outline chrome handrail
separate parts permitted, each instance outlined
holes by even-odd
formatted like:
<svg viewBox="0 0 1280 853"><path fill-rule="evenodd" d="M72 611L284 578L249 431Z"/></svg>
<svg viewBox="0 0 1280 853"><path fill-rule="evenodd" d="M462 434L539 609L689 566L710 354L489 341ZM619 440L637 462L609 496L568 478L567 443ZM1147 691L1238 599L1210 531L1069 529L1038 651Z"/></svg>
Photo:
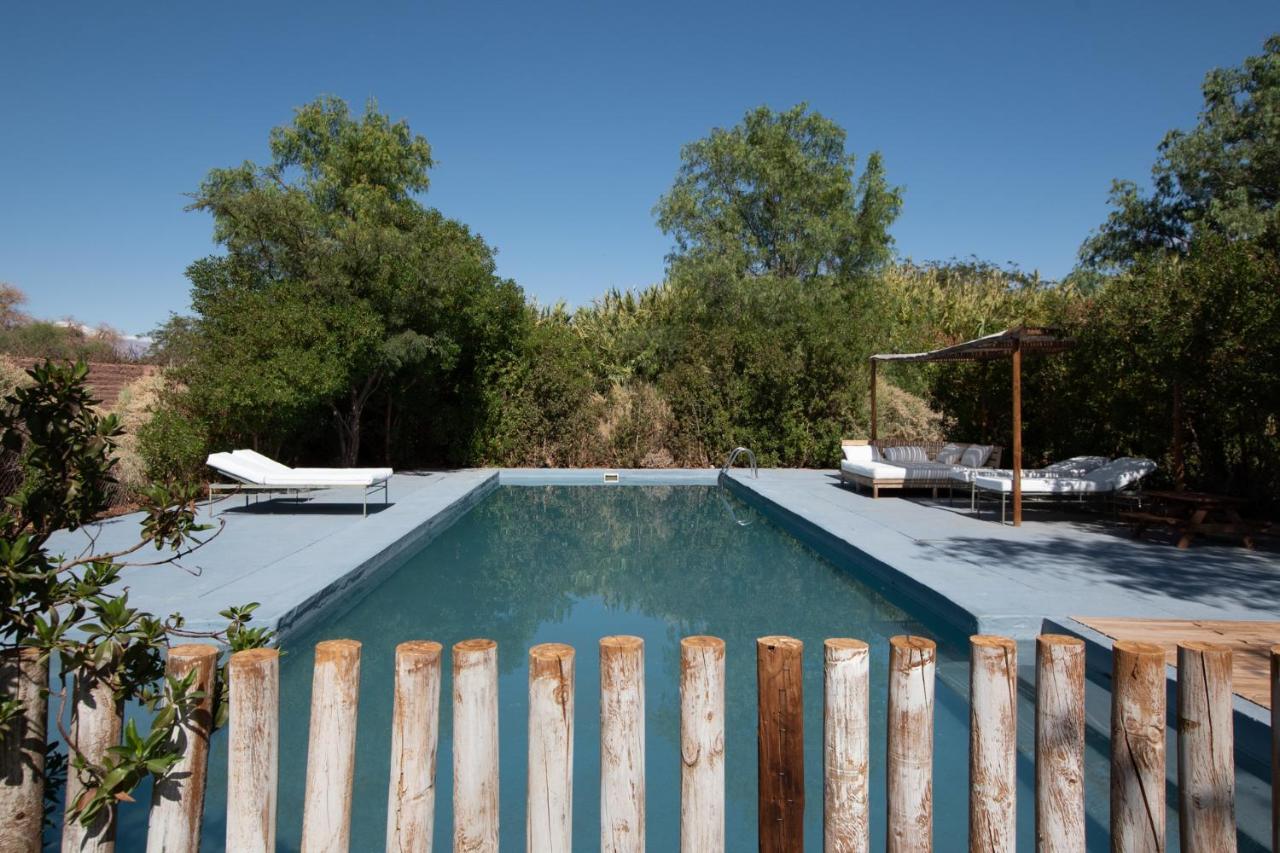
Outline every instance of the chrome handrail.
<svg viewBox="0 0 1280 853"><path fill-rule="evenodd" d="M740 454L746 454L750 463L753 478L758 479L758 468L756 458L754 454L749 448L742 446L738 446L731 451L721 469L721 474L724 475L730 470Z"/></svg>

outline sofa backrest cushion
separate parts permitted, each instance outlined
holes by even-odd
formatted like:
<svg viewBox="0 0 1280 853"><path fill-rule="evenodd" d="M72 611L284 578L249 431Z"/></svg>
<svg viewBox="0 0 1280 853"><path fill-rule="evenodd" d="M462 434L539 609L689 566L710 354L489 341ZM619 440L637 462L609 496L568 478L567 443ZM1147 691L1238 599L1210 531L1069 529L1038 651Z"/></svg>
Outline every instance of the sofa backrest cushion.
<svg viewBox="0 0 1280 853"><path fill-rule="evenodd" d="M957 444L953 443L946 443L939 451L936 456L934 461L947 464L958 464L965 448Z"/></svg>
<svg viewBox="0 0 1280 853"><path fill-rule="evenodd" d="M891 462L922 462L929 461L928 456L923 447L914 445L902 445L884 448L883 452L885 459Z"/></svg>
<svg viewBox="0 0 1280 853"><path fill-rule="evenodd" d="M960 457L959 464L966 467L975 468L982 467L987 460L991 453L991 446L979 445L970 445L970 446L964 450Z"/></svg>
<svg viewBox="0 0 1280 853"><path fill-rule="evenodd" d="M874 448L868 444L860 445L846 445L842 446L843 457L846 461L853 462L865 462L874 461Z"/></svg>

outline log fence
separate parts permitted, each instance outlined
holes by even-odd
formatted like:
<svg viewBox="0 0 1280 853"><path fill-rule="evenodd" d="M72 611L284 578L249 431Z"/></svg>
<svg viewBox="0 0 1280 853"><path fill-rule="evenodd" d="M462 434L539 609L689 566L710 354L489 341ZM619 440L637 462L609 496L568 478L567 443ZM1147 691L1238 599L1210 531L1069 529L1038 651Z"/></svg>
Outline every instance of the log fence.
<svg viewBox="0 0 1280 853"><path fill-rule="evenodd" d="M1177 754L1179 832L1183 851L1234 851L1236 844L1230 649L1188 642L1178 647ZM1164 654L1157 646L1123 641L1113 645L1110 849L1123 853L1165 850L1166 691ZM1051 853L1084 851L1084 645L1078 638L1045 634L1036 644L1035 755L1036 850ZM901 636L889 640L885 837L888 851L932 851L935 646L923 637ZM279 654L262 648L230 656L226 849L238 852L275 850L279 728ZM1014 851L1016 839L1017 647L1007 637L971 637L969 850ZM830 853L870 849L869 754L870 648L856 639L830 639L823 646L823 848ZM301 850L344 851L349 848L361 647L356 641L334 640L316 645ZM686 853L722 853L725 849L725 644L715 637L688 637L680 643L680 849ZM757 640L759 850L800 851L803 843L804 761L802 673L803 645L794 638L771 636ZM442 647L434 642L408 642L396 647L386 850L423 852L432 850ZM637 637L607 637L600 641L600 841L604 851L642 851L645 845L644 644ZM453 646L454 851L497 851L499 837L497 644L481 638ZM575 649L551 642L530 649L527 850L549 853L572 850ZM34 701L47 677L24 650L0 653L4 691L26 703L18 737L0 737L2 850L39 850L40 752L32 746L44 733L43 702ZM174 743L181 756L174 778L159 779L150 812L148 849L193 853L198 849L211 717L203 706L180 728ZM91 672L77 686L74 727L98 751L119 735L120 710ZM180 646L170 651L169 674L196 672L196 684L211 694L217 651L210 646ZM62 850L114 850L114 815L110 811L91 826L66 823ZM1280 843L1280 800L1275 793L1280 744L1273 725L1273 839ZM1280 699L1280 650L1271 649L1272 696Z"/></svg>

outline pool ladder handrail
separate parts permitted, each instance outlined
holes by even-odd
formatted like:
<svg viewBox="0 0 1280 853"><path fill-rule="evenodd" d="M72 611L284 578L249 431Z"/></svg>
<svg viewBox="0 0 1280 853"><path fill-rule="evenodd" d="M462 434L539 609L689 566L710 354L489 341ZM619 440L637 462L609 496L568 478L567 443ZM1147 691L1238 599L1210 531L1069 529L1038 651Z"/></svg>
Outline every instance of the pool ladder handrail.
<svg viewBox="0 0 1280 853"><path fill-rule="evenodd" d="M721 469L721 475L726 475L741 454L745 453L750 463L753 478L758 479L758 470L757 461L754 453L748 448L744 446L738 446L731 451Z"/></svg>

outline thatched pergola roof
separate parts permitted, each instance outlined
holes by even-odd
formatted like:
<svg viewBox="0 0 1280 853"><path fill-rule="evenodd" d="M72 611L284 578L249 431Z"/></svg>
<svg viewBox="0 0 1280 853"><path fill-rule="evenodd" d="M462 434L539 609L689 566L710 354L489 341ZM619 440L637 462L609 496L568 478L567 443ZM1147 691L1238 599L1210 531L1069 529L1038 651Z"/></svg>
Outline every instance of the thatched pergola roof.
<svg viewBox="0 0 1280 853"><path fill-rule="evenodd" d="M893 354L887 353L872 355L870 360L884 362L922 362L987 360L1011 357L1015 348L1020 348L1024 354L1047 354L1061 352L1074 347L1075 341L1059 329L1045 328L1018 327L964 342L926 352Z"/></svg>

